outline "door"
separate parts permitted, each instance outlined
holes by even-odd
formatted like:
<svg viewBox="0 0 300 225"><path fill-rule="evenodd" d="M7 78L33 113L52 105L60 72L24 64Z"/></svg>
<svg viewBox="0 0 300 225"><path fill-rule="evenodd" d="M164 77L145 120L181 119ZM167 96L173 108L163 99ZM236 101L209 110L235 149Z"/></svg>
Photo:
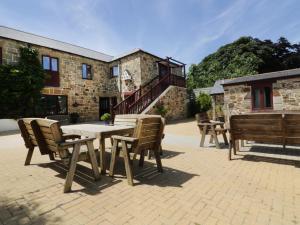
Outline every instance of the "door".
<svg viewBox="0 0 300 225"><path fill-rule="evenodd" d="M112 114L112 110L113 108L117 103L117 97L110 97L112 98L106 97L100 97L99 100L99 120L100 118L103 114L108 113Z"/></svg>
<svg viewBox="0 0 300 225"><path fill-rule="evenodd" d="M100 97L99 102L99 120L101 116L106 113L110 113L110 101L109 97Z"/></svg>
<svg viewBox="0 0 300 225"><path fill-rule="evenodd" d="M169 75L169 67L163 64L159 63L158 66L159 64L159 78L160 80L163 79L165 80L160 84L162 85L166 87L167 87L170 81L170 75L169 78L167 78L165 77Z"/></svg>

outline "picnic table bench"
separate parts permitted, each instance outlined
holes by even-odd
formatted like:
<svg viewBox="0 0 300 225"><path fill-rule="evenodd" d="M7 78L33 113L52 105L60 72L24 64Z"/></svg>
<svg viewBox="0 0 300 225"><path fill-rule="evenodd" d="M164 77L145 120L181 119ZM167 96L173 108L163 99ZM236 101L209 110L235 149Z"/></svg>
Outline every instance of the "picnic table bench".
<svg viewBox="0 0 300 225"><path fill-rule="evenodd" d="M300 114L288 113L284 114L278 113L257 113L253 114L232 115L230 118L230 137L231 143L229 153L229 158L231 161L232 149L235 155L238 148L238 141L241 140L253 141L261 143L274 144L278 144L283 145L283 150L287 144L295 145L293 144L300 144Z"/></svg>

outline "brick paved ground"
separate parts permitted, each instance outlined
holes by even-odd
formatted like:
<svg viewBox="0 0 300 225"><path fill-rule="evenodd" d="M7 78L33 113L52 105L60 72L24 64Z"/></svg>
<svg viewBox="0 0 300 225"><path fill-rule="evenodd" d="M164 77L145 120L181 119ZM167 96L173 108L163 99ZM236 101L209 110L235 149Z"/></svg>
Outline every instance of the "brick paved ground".
<svg viewBox="0 0 300 225"><path fill-rule="evenodd" d="M92 181L90 169L85 167L87 164L82 163L72 188L74 192L66 194L62 194L65 174L65 168L58 162L50 162L47 157L35 153L30 166L23 166L26 152L20 134L0 136L0 224L143 224L199 224L203 225L218 224L248 225L257 224L280 224L285 225L300 224L300 162L299 151L289 149L288 154L280 155L281 150L266 146L262 147L247 145L235 160L228 162L226 149L217 150L213 147L199 148L199 135L194 123L188 121L167 126L164 144L165 153L162 161L165 170L163 174L156 173L154 160L148 160L143 169L134 167L136 187L128 186L124 176L122 160L118 162L117 176L113 179L106 176L96 183Z"/></svg>

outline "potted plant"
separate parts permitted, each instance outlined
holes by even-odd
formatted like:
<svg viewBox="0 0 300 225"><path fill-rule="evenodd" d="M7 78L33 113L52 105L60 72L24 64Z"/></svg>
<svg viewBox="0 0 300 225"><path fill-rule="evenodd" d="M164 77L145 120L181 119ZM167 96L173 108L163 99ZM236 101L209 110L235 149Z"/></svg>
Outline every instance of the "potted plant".
<svg viewBox="0 0 300 225"><path fill-rule="evenodd" d="M106 113L102 115L100 119L102 120L100 121L104 121L106 125L109 125L111 121L111 114L107 113Z"/></svg>
<svg viewBox="0 0 300 225"><path fill-rule="evenodd" d="M79 117L80 117L78 113L74 112L75 113L70 113L69 115L70 119L70 123L75 124L79 121Z"/></svg>

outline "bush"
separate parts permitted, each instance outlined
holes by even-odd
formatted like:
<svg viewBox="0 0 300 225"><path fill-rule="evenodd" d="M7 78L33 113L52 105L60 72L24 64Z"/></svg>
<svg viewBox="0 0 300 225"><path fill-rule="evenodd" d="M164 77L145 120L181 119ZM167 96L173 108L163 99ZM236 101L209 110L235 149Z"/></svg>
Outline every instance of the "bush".
<svg viewBox="0 0 300 225"><path fill-rule="evenodd" d="M107 113L106 113L102 115L100 119L102 120L100 121L109 121L111 118L111 114Z"/></svg>
<svg viewBox="0 0 300 225"><path fill-rule="evenodd" d="M161 117L165 117L168 111L168 109L164 106L163 101L162 103L161 101L157 103L155 109L156 107L156 112L157 114L163 116Z"/></svg>
<svg viewBox="0 0 300 225"><path fill-rule="evenodd" d="M0 118L10 118L27 117L36 115L35 109L39 105L41 96L41 91L44 86L45 75L38 57L38 51L32 48L28 47L21 47L20 50L20 56L18 64L14 65L0 65L0 109Z"/></svg>
<svg viewBox="0 0 300 225"><path fill-rule="evenodd" d="M196 101L200 112L206 112L212 108L212 100L210 96L210 95L204 93L200 93L199 96L198 96Z"/></svg>

